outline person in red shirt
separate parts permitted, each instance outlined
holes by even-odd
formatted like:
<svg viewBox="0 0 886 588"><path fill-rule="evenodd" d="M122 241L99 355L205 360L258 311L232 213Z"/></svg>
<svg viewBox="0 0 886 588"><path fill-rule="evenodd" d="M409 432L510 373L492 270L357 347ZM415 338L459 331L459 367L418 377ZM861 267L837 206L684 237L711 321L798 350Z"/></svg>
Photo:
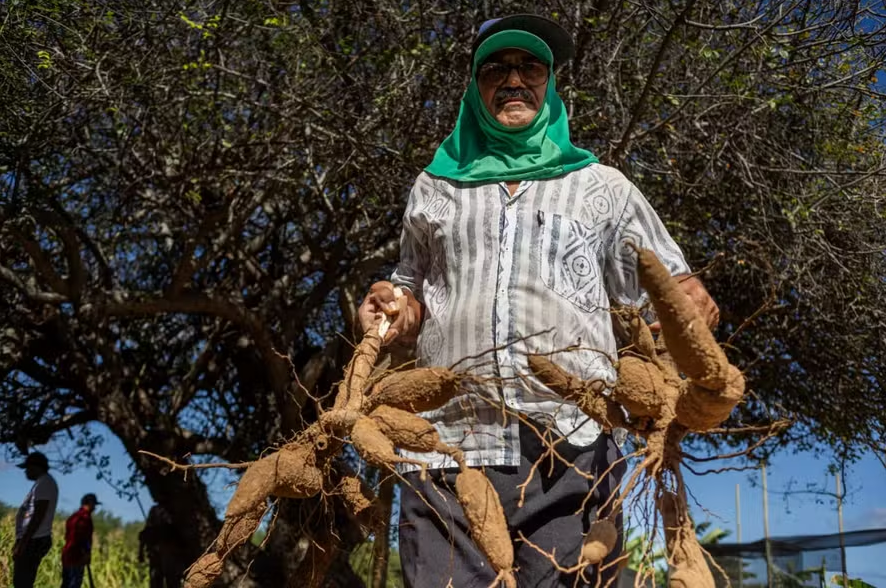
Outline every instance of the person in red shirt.
<svg viewBox="0 0 886 588"><path fill-rule="evenodd" d="M89 492L81 499L81 508L67 519L65 530L65 542L62 552L62 588L80 588L82 584L86 566L90 564L93 531L92 514L99 502L95 494Z"/></svg>

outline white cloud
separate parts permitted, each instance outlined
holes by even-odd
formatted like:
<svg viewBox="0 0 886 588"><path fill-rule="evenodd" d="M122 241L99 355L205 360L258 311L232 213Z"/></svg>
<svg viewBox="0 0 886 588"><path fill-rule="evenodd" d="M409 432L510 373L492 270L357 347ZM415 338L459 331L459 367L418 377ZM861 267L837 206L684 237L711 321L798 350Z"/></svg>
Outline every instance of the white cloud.
<svg viewBox="0 0 886 588"><path fill-rule="evenodd" d="M859 530L882 529L886 528L886 507L876 507L869 510L863 515L855 517L851 520L851 524L847 525L847 531Z"/></svg>

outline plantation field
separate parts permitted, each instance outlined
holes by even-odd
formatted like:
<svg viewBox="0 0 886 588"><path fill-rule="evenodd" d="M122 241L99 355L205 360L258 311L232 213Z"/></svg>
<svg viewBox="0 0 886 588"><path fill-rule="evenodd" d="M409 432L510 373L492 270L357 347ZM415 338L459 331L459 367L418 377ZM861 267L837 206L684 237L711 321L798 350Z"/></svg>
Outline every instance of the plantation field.
<svg viewBox="0 0 886 588"><path fill-rule="evenodd" d="M94 515L95 534L91 568L96 588L139 588L148 586L148 569L146 564L139 564L137 560L138 548L137 535L143 525L134 523L122 524L117 518L99 512ZM61 551L64 539L64 522L68 514L57 515L53 525L53 547L41 563L35 588L56 588L61 585ZM14 509L0 503L0 588L6 588L12 585L12 550L14 543ZM355 550L350 559L353 569L368 586L370 580L372 543L368 541ZM399 554L392 548L388 569L388 588L401 588L402 582ZM262 534L258 533L254 540L258 545L261 541ZM88 588L88 580L84 579L84 588Z"/></svg>
<svg viewBox="0 0 886 588"><path fill-rule="evenodd" d="M138 547L137 538L138 525L112 526L103 524L105 520L99 519L95 521L95 529L91 568L95 587L108 588L132 588L148 585L148 566L137 562ZM39 569L35 588L56 588L61 585L61 552L64 541L64 517L58 516L53 523L53 545L51 550L43 560ZM12 560L12 551L15 537L14 512L6 512L0 519L0 587L11 586ZM84 580L84 586L88 586L88 580Z"/></svg>

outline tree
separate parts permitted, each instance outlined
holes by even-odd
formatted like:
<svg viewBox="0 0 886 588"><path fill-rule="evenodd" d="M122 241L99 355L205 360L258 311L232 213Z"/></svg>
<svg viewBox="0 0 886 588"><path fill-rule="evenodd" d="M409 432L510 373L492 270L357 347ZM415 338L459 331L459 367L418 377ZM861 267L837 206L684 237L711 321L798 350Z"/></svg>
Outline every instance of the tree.
<svg viewBox="0 0 886 588"><path fill-rule="evenodd" d="M309 423L347 358L357 303L369 282L386 274L395 258L405 190L453 124L468 69L470 40L482 18L523 9L511 2L354 3L205 0L166 2L39 0L0 6L0 328L0 441L25 449L65 430L80 436L86 423L101 422L122 442L155 500L171 510L194 557L219 528L201 477L172 475L140 450L180 459L245 461ZM578 57L558 72L558 85L570 111L574 140L633 177L660 213L696 268L714 264L705 279L723 310L722 330L757 394L734 418L755 425L783 415L800 423L784 442L823 440L852 453L868 446L883 449L886 277L882 225L886 218L882 94L873 80L886 54L884 18L874 2L827 3L796 1L637 3L598 1L533 3L531 11L557 18L577 39ZM284 505L260 571L291 578L308 538L339 525L343 552L365 539L343 513L318 511L313 504Z"/></svg>

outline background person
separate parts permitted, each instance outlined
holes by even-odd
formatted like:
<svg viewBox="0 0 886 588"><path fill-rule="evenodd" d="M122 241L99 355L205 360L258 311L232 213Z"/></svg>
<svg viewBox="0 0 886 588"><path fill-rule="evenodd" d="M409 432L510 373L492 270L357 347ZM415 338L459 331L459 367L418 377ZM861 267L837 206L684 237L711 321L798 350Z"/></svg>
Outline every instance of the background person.
<svg viewBox="0 0 886 588"><path fill-rule="evenodd" d="M58 502L58 487L55 480L49 473L49 464L46 456L39 452L31 452L18 467L24 469L27 479L35 481L17 512L15 520L16 539L13 550L13 588L33 588L40 562L50 550L52 542L51 536L52 524Z"/></svg>
<svg viewBox="0 0 886 588"><path fill-rule="evenodd" d="M93 530L92 514L99 503L95 494L89 493L82 497L80 509L74 513L67 519L65 527L65 542L62 552L62 588L80 588L82 584L85 570L91 561L91 554Z"/></svg>

